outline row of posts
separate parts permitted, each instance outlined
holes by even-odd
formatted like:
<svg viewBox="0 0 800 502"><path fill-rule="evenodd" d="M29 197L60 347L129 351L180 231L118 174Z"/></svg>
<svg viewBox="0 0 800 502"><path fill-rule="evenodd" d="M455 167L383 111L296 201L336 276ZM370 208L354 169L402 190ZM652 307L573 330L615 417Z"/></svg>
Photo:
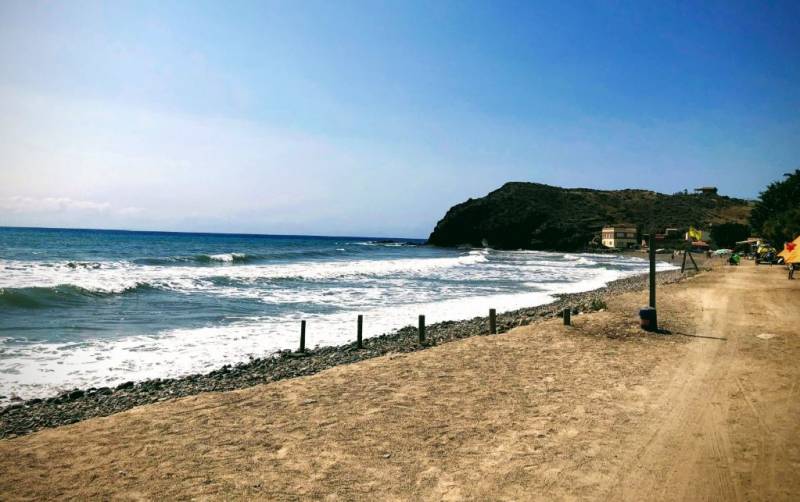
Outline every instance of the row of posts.
<svg viewBox="0 0 800 502"><path fill-rule="evenodd" d="M658 331L658 326L655 307L656 307L656 273L655 252L652 231L649 241L649 307L651 319L648 323L647 329L653 331ZM358 315L357 320L357 349L363 349L363 315ZM424 344L426 336L425 315L419 315L418 322L418 335L420 344ZM493 308L489 310L489 330L491 334L497 334L496 323L496 309ZM306 321L302 319L301 324L300 344L299 353L305 353L305 343ZM565 308L562 312L563 324L567 326L571 325L571 308ZM694 264L694 259L687 250L684 255L684 260L681 271L683 272L685 265L686 254L688 253Z"/></svg>
<svg viewBox="0 0 800 502"><path fill-rule="evenodd" d="M426 330L425 315L419 315L418 322L418 340L420 344L424 344L426 340ZM363 349L363 315L357 315L357 334L356 345L357 349ZM489 330L490 334L497 334L496 309L493 308L489 310ZM301 319L301 324L299 353L305 353L306 325L306 321ZM563 309L562 315L565 325L570 325L570 308Z"/></svg>
<svg viewBox="0 0 800 502"><path fill-rule="evenodd" d="M357 349L363 349L363 315L357 315L357 332L356 345ZM418 323L418 329L419 341L421 344L425 342L426 332L425 315L419 315ZM305 343L306 321L301 319L300 346L298 352L302 353L305 352ZM492 334L496 334L495 309L490 309L490 330Z"/></svg>

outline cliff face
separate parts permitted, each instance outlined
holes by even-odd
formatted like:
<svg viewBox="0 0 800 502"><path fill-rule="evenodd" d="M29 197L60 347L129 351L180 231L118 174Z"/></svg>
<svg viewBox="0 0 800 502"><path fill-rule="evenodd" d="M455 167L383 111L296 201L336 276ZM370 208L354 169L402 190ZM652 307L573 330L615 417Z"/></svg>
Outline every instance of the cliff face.
<svg viewBox="0 0 800 502"><path fill-rule="evenodd" d="M476 246L488 245L498 249L580 250L586 247L596 233L606 224L633 223L646 232L653 223L657 228L694 226L706 229L711 224L731 221L746 223L751 205L747 201L714 195L669 195L643 190L625 190L609 191L586 189L568 189L535 183L511 182L481 198L472 199L452 207L438 223L428 239L429 244L443 246L471 245Z"/></svg>

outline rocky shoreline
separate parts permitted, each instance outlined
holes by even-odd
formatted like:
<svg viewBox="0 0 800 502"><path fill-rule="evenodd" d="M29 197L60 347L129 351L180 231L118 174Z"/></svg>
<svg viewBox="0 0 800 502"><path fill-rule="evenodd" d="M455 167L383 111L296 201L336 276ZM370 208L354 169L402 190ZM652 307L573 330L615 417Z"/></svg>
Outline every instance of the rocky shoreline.
<svg viewBox="0 0 800 502"><path fill-rule="evenodd" d="M489 334L488 317L477 317L469 320L440 322L426 327L426 344L418 344L417 327L407 326L393 332L364 340L362 349L357 349L355 343L307 350L302 356L287 350L235 365L228 365L207 374L192 375L171 379L156 379L139 382L126 382L114 388L75 389L47 399L36 399L15 403L0 409L0 438L10 438L48 428L74 423L88 418L106 416L142 405L206 392L235 390L273 381L313 374L334 366L351 363L388 354L417 351L430 346L473 336ZM611 282L606 287L586 292L562 295L554 303L497 314L497 331L501 333L515 327L558 316L564 308L570 308L574 314L599 310L605 307L604 295L640 290L647 287L647 275L643 274ZM667 271L658 273L658 283L663 284L681 281L681 271Z"/></svg>

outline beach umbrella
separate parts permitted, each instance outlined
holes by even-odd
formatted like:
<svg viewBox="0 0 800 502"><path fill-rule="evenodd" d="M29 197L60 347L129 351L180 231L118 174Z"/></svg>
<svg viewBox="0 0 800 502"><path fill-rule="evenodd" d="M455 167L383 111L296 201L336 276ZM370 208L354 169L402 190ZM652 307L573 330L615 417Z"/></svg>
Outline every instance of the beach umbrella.
<svg viewBox="0 0 800 502"><path fill-rule="evenodd" d="M718 256L726 255L731 253L733 251L732 250L722 248L724 249L719 249L713 252L713 255Z"/></svg>
<svg viewBox="0 0 800 502"><path fill-rule="evenodd" d="M782 257L786 260L787 256L799 246L800 246L800 236L793 241L788 243L785 243L784 248L777 256Z"/></svg>
<svg viewBox="0 0 800 502"><path fill-rule="evenodd" d="M791 243L787 244L784 251L788 252L784 255L783 255L785 263L800 263L800 236Z"/></svg>
<svg viewBox="0 0 800 502"><path fill-rule="evenodd" d="M784 248L781 252L776 255L783 258L784 258L784 262L788 263L787 257L796 249L800 246L800 236L791 242L785 243Z"/></svg>

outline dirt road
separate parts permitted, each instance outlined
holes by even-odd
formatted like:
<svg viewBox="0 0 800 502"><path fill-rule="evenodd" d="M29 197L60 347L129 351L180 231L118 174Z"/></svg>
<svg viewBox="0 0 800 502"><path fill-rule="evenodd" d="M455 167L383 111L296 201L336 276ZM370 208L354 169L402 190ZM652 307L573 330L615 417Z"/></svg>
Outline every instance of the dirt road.
<svg viewBox="0 0 800 502"><path fill-rule="evenodd" d="M551 320L493 337L476 337L409 354L390 356L332 369L316 375L225 393L203 395L141 407L124 413L0 442L0 499L83 498L197 498L303 500L542 500L567 499L660 500L797 500L800 496L800 415L797 388L800 377L800 281L787 281L782 269L747 265L716 270L659 290L659 317L676 334L643 336L635 325L634 310L646 302L642 292L613 297L606 312L575 316L573 328Z"/></svg>
<svg viewBox="0 0 800 502"><path fill-rule="evenodd" d="M637 438L628 455L629 472L621 475L613 494L629 501L644 493L663 500L798 500L800 496L800 401L797 388L800 381L800 289L797 281L788 281L782 268L765 266L757 267L747 261L743 266L726 268L700 278L684 293L702 309L694 313L697 334L726 339L703 338L689 345L687 353L666 376L668 382L663 392L649 395L648 404L654 412L649 424L637 432Z"/></svg>

